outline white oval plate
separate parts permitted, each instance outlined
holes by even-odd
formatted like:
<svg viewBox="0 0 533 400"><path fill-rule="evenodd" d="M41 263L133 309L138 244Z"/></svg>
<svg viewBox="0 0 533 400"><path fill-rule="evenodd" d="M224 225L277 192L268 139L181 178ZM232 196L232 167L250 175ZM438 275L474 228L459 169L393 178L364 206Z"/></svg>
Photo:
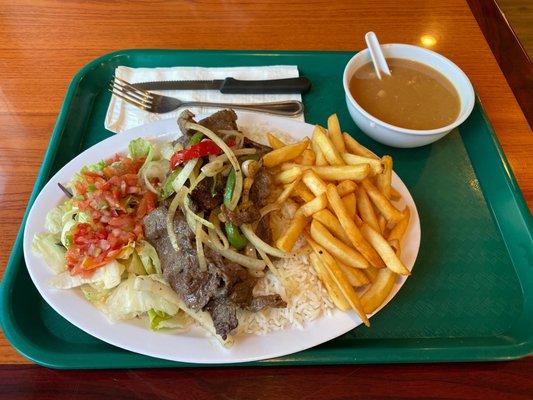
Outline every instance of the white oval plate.
<svg viewBox="0 0 533 400"><path fill-rule="evenodd" d="M239 337L231 349L223 348L215 339L207 337L202 329L194 328L185 333L159 332L150 331L141 321L109 322L105 315L85 300L80 290L56 290L47 284L53 273L43 260L31 252L31 245L34 235L44 230L45 216L52 207L64 200L64 196L57 186L58 182L65 183L84 166L117 153L126 152L129 141L137 137L142 137L160 140L172 140L180 134L175 119L167 119L148 124L111 137L91 147L64 166L45 186L34 203L27 220L24 235L24 253L29 274L41 295L58 313L74 325L100 340L127 350L154 357L181 362L214 364L219 363L238 363L278 357L301 351L333 339L357 327L361 322L354 312L335 311L329 316L324 316L306 325L304 329L294 328L276 331L263 335L250 335ZM296 139L311 135L315 126L290 119L260 114L241 112L239 116L238 125L244 128L251 127L257 132L258 126L264 133L268 130L283 133ZM398 176L394 174L393 185L404 199L400 206L407 205L411 211L411 219L403 244L401 256L407 268L412 269L418 253L421 233L419 219L415 204L408 190ZM394 297L405 281L406 277L398 277L393 291L380 309Z"/></svg>

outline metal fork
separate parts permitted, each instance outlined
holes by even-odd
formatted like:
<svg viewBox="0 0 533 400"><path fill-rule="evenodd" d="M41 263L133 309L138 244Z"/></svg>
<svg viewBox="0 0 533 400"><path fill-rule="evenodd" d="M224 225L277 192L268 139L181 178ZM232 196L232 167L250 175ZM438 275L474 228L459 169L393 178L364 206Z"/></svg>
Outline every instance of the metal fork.
<svg viewBox="0 0 533 400"><path fill-rule="evenodd" d="M277 115L290 116L300 115L304 109L303 103L295 100L275 102L244 104L219 103L201 102L195 101L185 102L176 98L160 95L147 91L136 88L127 82L115 76L110 84L109 90L116 96L137 107L143 110L154 113L166 113L182 107L191 107L195 106L200 107L227 108L239 109L252 111L263 112Z"/></svg>

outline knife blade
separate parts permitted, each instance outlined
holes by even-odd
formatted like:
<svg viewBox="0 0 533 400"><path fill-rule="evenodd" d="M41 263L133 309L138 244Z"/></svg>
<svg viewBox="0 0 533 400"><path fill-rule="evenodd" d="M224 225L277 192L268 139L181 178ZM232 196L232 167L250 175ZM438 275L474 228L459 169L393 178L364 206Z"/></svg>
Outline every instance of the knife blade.
<svg viewBox="0 0 533 400"><path fill-rule="evenodd" d="M170 81L159 81L135 83L131 85L138 89L147 90L218 90L222 93L227 94L274 94L303 93L309 90L311 86L311 82L305 77L292 78L269 80L239 80L229 77L222 80L192 80Z"/></svg>

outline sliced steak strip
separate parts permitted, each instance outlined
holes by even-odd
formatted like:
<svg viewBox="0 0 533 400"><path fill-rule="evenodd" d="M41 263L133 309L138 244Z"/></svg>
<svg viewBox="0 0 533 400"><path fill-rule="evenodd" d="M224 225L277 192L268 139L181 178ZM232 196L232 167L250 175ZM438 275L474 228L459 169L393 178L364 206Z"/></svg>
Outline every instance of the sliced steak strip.
<svg viewBox="0 0 533 400"><path fill-rule="evenodd" d="M272 148L266 145L261 144L250 139L246 137L245 137L243 142L243 146L249 148L253 148L257 149L257 154L261 157L272 150Z"/></svg>
<svg viewBox="0 0 533 400"><path fill-rule="evenodd" d="M275 295L268 295L260 296L253 298L249 304L245 307L248 311L255 312L261 311L263 309L268 307L279 308L283 308L287 306L286 302L278 295L274 294Z"/></svg>
<svg viewBox="0 0 533 400"><path fill-rule="evenodd" d="M254 177L254 181L250 190L250 199L255 206L261 208L267 204L271 192L271 188L273 184L273 179L272 175L266 168L261 167Z"/></svg>
<svg viewBox="0 0 533 400"><path fill-rule="evenodd" d="M222 130L238 130L237 123L237 115L233 110L227 109L226 110L222 110L215 113L210 116L203 119L198 123L216 133Z"/></svg>
<svg viewBox="0 0 533 400"><path fill-rule="evenodd" d="M223 205L221 207L221 211L225 217L227 221L239 226L246 223L251 223L255 222L260 219L260 213L257 207L253 204L249 204L249 205L245 207L239 206L234 211L230 210Z"/></svg>
<svg viewBox="0 0 533 400"><path fill-rule="evenodd" d="M194 212L208 212L216 208L220 204L222 203L224 184L220 178L216 181L212 178L205 178L195 187L189 197L190 199L191 207Z"/></svg>

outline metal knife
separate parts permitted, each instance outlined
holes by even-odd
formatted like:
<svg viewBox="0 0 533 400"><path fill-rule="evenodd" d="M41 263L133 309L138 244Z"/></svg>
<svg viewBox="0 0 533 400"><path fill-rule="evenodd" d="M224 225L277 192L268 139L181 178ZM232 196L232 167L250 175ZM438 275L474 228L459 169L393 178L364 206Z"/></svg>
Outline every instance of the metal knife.
<svg viewBox="0 0 533 400"><path fill-rule="evenodd" d="M136 83L132 84L135 88L146 90L218 90L222 93L227 94L275 94L298 93L303 93L309 90L311 86L311 82L305 77L292 78L269 80L239 80L230 77L218 80L194 80L172 81L160 81Z"/></svg>

